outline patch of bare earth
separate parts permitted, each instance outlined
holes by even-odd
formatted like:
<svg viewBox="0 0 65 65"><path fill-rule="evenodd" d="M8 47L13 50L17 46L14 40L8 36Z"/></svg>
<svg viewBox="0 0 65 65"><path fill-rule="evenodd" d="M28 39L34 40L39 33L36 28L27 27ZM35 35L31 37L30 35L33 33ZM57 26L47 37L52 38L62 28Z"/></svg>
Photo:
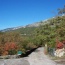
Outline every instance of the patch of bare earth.
<svg viewBox="0 0 65 65"><path fill-rule="evenodd" d="M65 65L65 56L64 56L60 58L59 57L55 57L53 58L52 56L52 60L54 60L57 64L58 65Z"/></svg>
<svg viewBox="0 0 65 65"><path fill-rule="evenodd" d="M59 60L55 60L55 61L57 64L58 65L65 65L65 59L57 59Z"/></svg>

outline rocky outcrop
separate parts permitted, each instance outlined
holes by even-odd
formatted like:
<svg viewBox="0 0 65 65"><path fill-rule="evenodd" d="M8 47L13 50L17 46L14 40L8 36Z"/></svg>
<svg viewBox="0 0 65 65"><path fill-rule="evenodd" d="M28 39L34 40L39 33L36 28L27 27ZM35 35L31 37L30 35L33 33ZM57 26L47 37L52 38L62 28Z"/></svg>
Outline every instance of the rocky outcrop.
<svg viewBox="0 0 65 65"><path fill-rule="evenodd" d="M63 48L61 49L57 49L54 54L56 57L62 57L65 53L65 49Z"/></svg>

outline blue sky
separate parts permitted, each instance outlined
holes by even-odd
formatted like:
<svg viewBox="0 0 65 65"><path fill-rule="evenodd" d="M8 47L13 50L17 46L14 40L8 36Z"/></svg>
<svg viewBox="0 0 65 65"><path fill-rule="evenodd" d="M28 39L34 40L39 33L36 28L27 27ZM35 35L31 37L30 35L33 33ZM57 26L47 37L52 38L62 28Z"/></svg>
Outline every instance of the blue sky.
<svg viewBox="0 0 65 65"><path fill-rule="evenodd" d="M56 12L57 10L57 8L62 8L65 3L65 0L0 0L0 30L3 29L7 28L20 26L24 26L28 24L32 24L32 23L47 19L52 17L56 15L56 13L52 13L52 12Z"/></svg>

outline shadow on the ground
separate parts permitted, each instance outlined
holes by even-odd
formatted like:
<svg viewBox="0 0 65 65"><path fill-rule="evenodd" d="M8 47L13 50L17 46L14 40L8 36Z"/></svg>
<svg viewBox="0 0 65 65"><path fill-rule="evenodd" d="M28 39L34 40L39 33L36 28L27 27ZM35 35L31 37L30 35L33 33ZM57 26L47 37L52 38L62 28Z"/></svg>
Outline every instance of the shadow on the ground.
<svg viewBox="0 0 65 65"><path fill-rule="evenodd" d="M35 50L40 47L40 46L36 48L34 48L26 52L24 53L26 54L23 54L19 57L26 57L34 51L37 52Z"/></svg>

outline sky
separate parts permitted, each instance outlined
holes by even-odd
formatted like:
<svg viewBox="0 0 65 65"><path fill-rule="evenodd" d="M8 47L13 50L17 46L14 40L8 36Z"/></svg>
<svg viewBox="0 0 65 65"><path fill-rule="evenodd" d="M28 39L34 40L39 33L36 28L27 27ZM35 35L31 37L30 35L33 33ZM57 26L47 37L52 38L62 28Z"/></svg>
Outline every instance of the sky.
<svg viewBox="0 0 65 65"><path fill-rule="evenodd" d="M65 0L0 0L0 30L8 28L20 26L24 26L30 24L41 21L41 20L45 20L53 17L56 15L57 11L58 8L62 8L64 6L65 2Z"/></svg>

